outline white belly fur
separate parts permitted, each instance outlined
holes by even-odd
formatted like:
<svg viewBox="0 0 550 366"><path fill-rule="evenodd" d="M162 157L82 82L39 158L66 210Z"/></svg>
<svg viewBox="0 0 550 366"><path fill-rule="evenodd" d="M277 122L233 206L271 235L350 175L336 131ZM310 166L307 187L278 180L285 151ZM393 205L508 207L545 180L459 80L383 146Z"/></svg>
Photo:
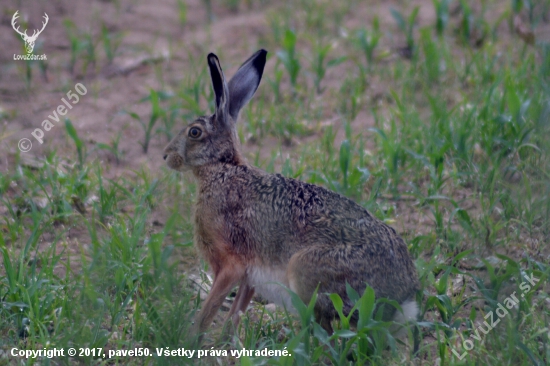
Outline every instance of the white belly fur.
<svg viewBox="0 0 550 366"><path fill-rule="evenodd" d="M255 291L268 301L284 307L289 311L295 312L291 299L286 289L282 285L289 287L285 274L285 270L281 268L259 267L255 266L248 269L247 276L249 284L254 287Z"/></svg>

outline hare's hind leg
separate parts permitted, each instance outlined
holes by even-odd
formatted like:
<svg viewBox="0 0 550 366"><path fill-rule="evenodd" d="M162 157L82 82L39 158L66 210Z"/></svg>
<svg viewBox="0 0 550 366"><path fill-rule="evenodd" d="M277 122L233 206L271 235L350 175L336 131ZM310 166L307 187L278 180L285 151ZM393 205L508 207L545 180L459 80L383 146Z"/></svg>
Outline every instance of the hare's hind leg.
<svg viewBox="0 0 550 366"><path fill-rule="evenodd" d="M238 323L238 319L240 319L239 314L241 312L245 312L254 294L254 288L249 285L247 281L243 281L240 286L236 296L233 304L230 310L228 316L228 320L230 317L237 326Z"/></svg>
<svg viewBox="0 0 550 366"><path fill-rule="evenodd" d="M254 288L250 286L246 279L241 282L241 283L238 291L231 308L228 314L224 327L224 336L231 336L238 326L240 322L240 312L245 312L254 294Z"/></svg>
<svg viewBox="0 0 550 366"><path fill-rule="evenodd" d="M352 308L352 304L347 295L346 282L361 294L367 282L377 290L387 290L388 283L374 281L369 275L368 269L365 265L365 258L357 253L352 253L348 248L341 246L311 246L294 254L289 261L286 274L290 289L299 295L303 302L308 303L318 287L318 297L315 307L316 320L331 334L332 330L330 322L338 316L333 304L327 294L334 293L338 294L343 301L343 311L346 317ZM409 330L408 325L415 321L418 311L418 307L412 294L408 300L401 302L401 310L397 313L391 307L388 309L389 321L393 315L395 321L401 325L390 328L391 332L402 330L396 333L399 338ZM352 321L356 321L356 317L352 317Z"/></svg>
<svg viewBox="0 0 550 366"><path fill-rule="evenodd" d="M308 304L316 289L318 289L318 296L315 308L315 317L318 322L329 334L333 333L331 321L337 316L332 303L326 294L335 292L345 297L346 268L337 261L334 261L334 252L333 248L321 247L309 247L295 254L290 259L286 274L290 289L299 295L304 303ZM344 302L347 299L343 297Z"/></svg>

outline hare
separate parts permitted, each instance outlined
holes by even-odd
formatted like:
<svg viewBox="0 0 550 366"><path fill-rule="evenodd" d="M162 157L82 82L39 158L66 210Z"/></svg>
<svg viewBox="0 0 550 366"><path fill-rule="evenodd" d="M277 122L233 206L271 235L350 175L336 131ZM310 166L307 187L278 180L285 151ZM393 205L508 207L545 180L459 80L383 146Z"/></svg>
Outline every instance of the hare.
<svg viewBox="0 0 550 366"><path fill-rule="evenodd" d="M337 314L327 294L338 293L344 301L344 309L349 313L352 305L346 293L346 282L360 294L368 284L375 290L376 296L392 299L401 304L401 312L385 309L384 317L402 322L415 319L418 311L414 297L420 286L416 270L405 243L394 230L370 214L366 209L349 199L322 187L285 177L279 174L270 174L248 164L241 155L235 124L241 109L253 96L259 85L266 61L267 51L261 49L245 61L230 81L226 82L217 56L211 53L207 57L215 98L215 113L210 116L199 117L182 130L164 149L164 158L169 168L179 171L191 170L198 181L198 196L195 213L195 244L202 256L207 260L214 275L213 285L195 321L196 330L201 334L206 331L226 296L236 285L240 286L227 318L237 325L240 311L245 311L255 291L268 300L292 309L290 297L282 284L294 291L305 303L309 302L317 287L319 296L315 306L316 320L332 335L331 321Z"/></svg>

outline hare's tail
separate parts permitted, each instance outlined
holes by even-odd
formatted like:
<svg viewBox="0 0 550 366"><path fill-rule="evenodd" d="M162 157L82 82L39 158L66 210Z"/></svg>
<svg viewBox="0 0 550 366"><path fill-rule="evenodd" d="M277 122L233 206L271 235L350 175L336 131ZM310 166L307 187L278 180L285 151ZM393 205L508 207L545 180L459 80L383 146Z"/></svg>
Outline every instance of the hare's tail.
<svg viewBox="0 0 550 366"><path fill-rule="evenodd" d="M404 324L411 321L415 321L419 311L417 302L413 300L407 300L401 304L402 311L396 311L393 321L394 321L400 324Z"/></svg>
<svg viewBox="0 0 550 366"><path fill-rule="evenodd" d="M408 300L400 304L402 311L396 310L393 320L396 324L391 326L390 330L395 338L402 338L407 334L408 330L408 325L415 322L417 318L419 312L418 305L415 300Z"/></svg>

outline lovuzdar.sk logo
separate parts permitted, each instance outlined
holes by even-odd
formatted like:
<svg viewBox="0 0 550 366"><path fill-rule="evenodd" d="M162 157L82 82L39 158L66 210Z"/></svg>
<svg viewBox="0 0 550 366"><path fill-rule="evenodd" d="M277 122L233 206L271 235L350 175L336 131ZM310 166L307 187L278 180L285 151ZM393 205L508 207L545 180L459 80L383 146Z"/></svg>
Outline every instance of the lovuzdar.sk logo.
<svg viewBox="0 0 550 366"><path fill-rule="evenodd" d="M17 19L19 16L17 10L12 18L11 24L13 28L22 38L25 44L26 55L18 55L14 54L14 60L46 60L47 58L45 54L41 55L34 55L32 54L36 41L38 37L42 32L48 23L49 18L47 14L44 13L42 25L42 29L38 30L34 30L32 35L30 37L27 33L27 29L23 32L19 30L19 25L16 25Z"/></svg>

